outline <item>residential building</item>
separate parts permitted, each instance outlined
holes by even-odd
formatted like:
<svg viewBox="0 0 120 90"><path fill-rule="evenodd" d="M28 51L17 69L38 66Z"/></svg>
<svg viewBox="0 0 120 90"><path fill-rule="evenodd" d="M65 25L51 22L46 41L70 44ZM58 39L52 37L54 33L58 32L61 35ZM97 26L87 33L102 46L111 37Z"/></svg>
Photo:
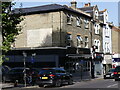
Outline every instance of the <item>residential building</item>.
<svg viewBox="0 0 120 90"><path fill-rule="evenodd" d="M96 77L100 75L103 76L103 63L102 65L103 57L103 47L102 49L103 44L102 46L103 42L101 41L103 41L102 34L103 34L103 30L101 29L103 29L102 24L103 23L99 18L99 14L100 16L98 6L97 5L93 6L92 7L90 3L87 3L83 6L85 7L79 8L79 9L85 12L90 14L92 18L91 21L91 27L92 25L91 30L92 30L91 35L92 43L91 41L92 44L90 45L94 48L91 50L94 50L94 52L92 52L93 58L93 64L95 78Z"/></svg>
<svg viewBox="0 0 120 90"><path fill-rule="evenodd" d="M90 14L84 12L77 8L76 2L71 2L71 7L64 5L53 4L41 6L28 8L23 8L21 9L22 13L21 13L25 19L19 24L23 26L23 28L20 35L18 35L14 44L13 50L8 53L7 55L10 59L11 60L4 62L14 67L17 65L18 66L23 66L23 58L27 59L26 60L26 66L30 66L31 64L33 67L33 63L30 62L34 62L34 67L39 67L37 68L46 67L57 67L62 66L67 70L71 72L78 73L77 75L79 76L85 72L90 72L91 72L91 55L90 50L92 45L91 40L92 35L91 18ZM19 13L19 9L15 9L17 10L13 11L17 14ZM27 53L27 57L23 57L23 52ZM37 54L34 57L33 54ZM15 63L14 65L10 63ZM89 73L89 77L91 74Z"/></svg>
<svg viewBox="0 0 120 90"><path fill-rule="evenodd" d="M109 69L112 68L112 28L113 24L108 22L108 13L107 9L103 9L105 10L99 12L100 14L99 18L101 18L99 19L103 21L102 25L103 29L103 46L104 58L102 64L103 62L104 74L107 72L108 72Z"/></svg>
<svg viewBox="0 0 120 90"><path fill-rule="evenodd" d="M112 62L112 67L114 68L119 65L120 65L120 46L119 48L120 42L120 28L114 26L113 28L112 26L112 54L113 52L112 59L113 59Z"/></svg>

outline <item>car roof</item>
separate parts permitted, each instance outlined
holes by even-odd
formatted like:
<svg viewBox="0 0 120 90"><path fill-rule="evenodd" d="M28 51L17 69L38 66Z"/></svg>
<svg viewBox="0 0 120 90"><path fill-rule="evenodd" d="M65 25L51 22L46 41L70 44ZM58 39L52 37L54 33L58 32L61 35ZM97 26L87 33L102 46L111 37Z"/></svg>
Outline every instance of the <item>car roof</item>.
<svg viewBox="0 0 120 90"><path fill-rule="evenodd" d="M56 68L42 68L42 70L51 70L49 69L58 70L64 70L65 72L64 68L58 68L54 67Z"/></svg>
<svg viewBox="0 0 120 90"><path fill-rule="evenodd" d="M25 69L24 67L14 67L16 68L11 68L14 69ZM27 69L31 69L29 68L25 68Z"/></svg>

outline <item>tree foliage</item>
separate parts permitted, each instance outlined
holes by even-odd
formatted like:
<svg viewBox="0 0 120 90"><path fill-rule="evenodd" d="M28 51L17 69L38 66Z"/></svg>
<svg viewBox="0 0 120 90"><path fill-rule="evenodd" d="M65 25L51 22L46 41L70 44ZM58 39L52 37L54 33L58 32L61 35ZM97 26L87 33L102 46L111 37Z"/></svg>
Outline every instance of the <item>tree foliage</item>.
<svg viewBox="0 0 120 90"><path fill-rule="evenodd" d="M2 50L6 52L10 50L11 46L11 45L15 40L16 36L19 35L20 30L21 32L22 27L19 25L20 23L23 19L22 17L21 19L21 12L18 14L16 14L12 11L15 11L11 9L15 4L16 3L6 2L2 2L2 40L3 38L2 45Z"/></svg>

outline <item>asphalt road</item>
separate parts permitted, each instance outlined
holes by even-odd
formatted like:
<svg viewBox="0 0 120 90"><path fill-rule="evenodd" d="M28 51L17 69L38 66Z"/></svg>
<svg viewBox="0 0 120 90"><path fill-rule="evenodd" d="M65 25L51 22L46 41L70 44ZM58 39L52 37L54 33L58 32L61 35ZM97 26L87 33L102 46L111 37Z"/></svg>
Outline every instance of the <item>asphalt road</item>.
<svg viewBox="0 0 120 90"><path fill-rule="evenodd" d="M96 79L98 80L87 81L77 82L72 85L64 85L61 87L47 87L44 89L50 90L52 90L56 89L54 90L58 89L56 90L60 89L65 90L63 89L67 90L65 89L73 90L71 89L76 90L74 89L78 90L76 89L82 90L120 90L120 80L119 82L115 81L112 79L105 79L107 80L101 79ZM27 87L19 88L20 87L5 89L6 90L40 90L45 88L36 86L29 86L31 87ZM118 88L119 86L119 89Z"/></svg>

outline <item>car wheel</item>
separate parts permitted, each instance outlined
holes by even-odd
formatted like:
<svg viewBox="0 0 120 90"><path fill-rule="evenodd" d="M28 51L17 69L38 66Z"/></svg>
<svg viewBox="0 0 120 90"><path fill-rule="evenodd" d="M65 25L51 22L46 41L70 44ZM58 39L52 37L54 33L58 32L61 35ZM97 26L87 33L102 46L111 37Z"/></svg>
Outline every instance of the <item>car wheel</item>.
<svg viewBox="0 0 120 90"><path fill-rule="evenodd" d="M43 87L43 85L39 85L39 87Z"/></svg>
<svg viewBox="0 0 120 90"><path fill-rule="evenodd" d="M71 79L69 79L68 84L71 85L73 84L73 80Z"/></svg>
<svg viewBox="0 0 120 90"><path fill-rule="evenodd" d="M56 87L60 87L61 85L61 80L60 79L56 81L55 85Z"/></svg>
<svg viewBox="0 0 120 90"><path fill-rule="evenodd" d="M118 81L118 79L115 79L115 81Z"/></svg>
<svg viewBox="0 0 120 90"><path fill-rule="evenodd" d="M105 75L104 78L105 79L106 79Z"/></svg>

